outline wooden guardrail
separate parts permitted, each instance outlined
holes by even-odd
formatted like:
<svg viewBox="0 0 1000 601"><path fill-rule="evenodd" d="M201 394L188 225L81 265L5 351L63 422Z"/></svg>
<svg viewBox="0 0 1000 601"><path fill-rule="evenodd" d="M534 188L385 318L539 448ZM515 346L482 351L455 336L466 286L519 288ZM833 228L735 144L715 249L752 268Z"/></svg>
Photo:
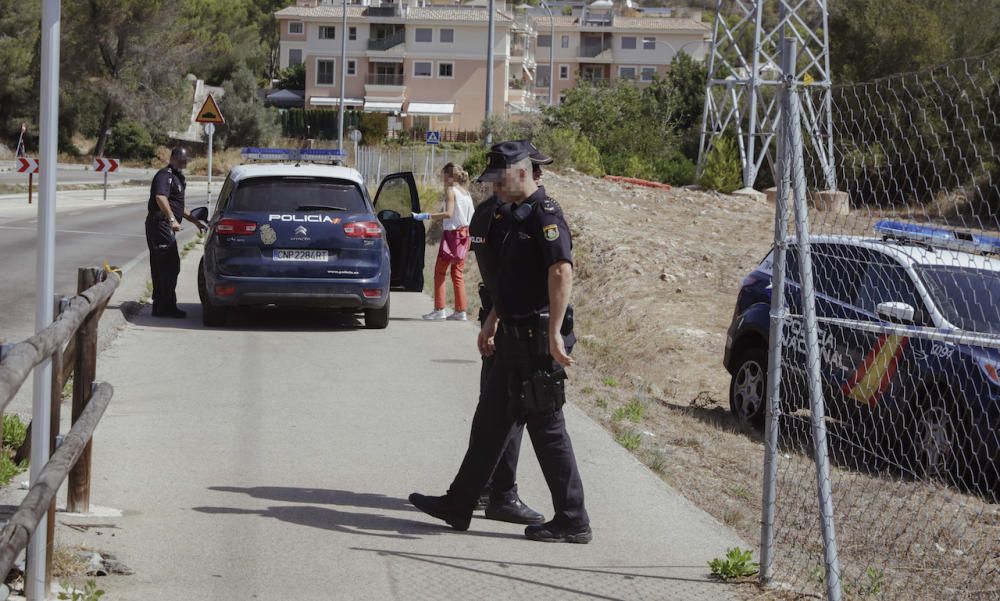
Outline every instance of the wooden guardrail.
<svg viewBox="0 0 1000 601"><path fill-rule="evenodd" d="M0 359L0 414L6 408L33 370L48 358L53 360L50 450L51 456L30 488L26 497L0 533L0 577L7 575L21 551L25 548L43 516L48 512L46 567L47 589L50 581L54 528L55 496L63 481L69 477L67 511L85 513L89 511L90 485L90 452L92 435L113 395L113 388L105 383L96 383L97 334L100 317L122 279L117 273L98 268L81 268L78 273L78 295L68 300L58 299L56 317L51 326L22 342L5 348ZM71 374L73 378L72 427L57 450L55 443L59 428L63 387ZM17 456L27 458L31 432Z"/></svg>

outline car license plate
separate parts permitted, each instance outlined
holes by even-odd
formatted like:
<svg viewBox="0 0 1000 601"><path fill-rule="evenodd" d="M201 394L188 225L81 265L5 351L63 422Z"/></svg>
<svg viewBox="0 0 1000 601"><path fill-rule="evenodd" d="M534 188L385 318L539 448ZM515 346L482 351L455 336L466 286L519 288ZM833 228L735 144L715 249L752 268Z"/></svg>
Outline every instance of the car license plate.
<svg viewBox="0 0 1000 601"><path fill-rule="evenodd" d="M318 262L324 262L328 261L328 250L293 250L275 249L273 252L273 260L278 261L295 261Z"/></svg>

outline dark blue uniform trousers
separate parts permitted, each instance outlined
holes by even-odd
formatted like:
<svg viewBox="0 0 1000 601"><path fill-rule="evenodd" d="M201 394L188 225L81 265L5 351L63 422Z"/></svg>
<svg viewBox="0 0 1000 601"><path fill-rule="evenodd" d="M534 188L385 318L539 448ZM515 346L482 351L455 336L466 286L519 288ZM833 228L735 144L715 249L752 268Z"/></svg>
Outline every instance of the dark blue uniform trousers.
<svg viewBox="0 0 1000 601"><path fill-rule="evenodd" d="M459 470L448 491L448 497L458 511L471 513L480 494L494 472L508 444L522 427L526 427L552 498L554 513L553 520L562 526L575 527L590 524L584 505L583 487L562 411L547 415L535 416L520 421L513 416L508 390L512 362L505 359L503 333L498 335L496 360L487 375L481 398L473 418L470 444Z"/></svg>
<svg viewBox="0 0 1000 601"><path fill-rule="evenodd" d="M519 423L514 425L514 430L486 487L492 502L512 502L517 499L516 474L521 443L523 436L524 425ZM481 372L479 401L476 412L478 413L486 397L484 393L488 376L495 362L495 356L483 357ZM470 448L474 445L470 437Z"/></svg>
<svg viewBox="0 0 1000 601"><path fill-rule="evenodd" d="M158 313L176 309L176 287L180 270L180 258L176 241L169 227L169 223L161 218L150 216L145 222L146 235L150 258L151 277L153 290L152 294L153 312Z"/></svg>

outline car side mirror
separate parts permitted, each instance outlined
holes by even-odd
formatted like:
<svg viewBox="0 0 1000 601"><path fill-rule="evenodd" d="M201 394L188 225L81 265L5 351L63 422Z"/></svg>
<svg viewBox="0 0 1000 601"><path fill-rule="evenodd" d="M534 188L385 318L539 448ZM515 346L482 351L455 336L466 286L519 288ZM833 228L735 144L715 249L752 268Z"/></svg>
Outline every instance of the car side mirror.
<svg viewBox="0 0 1000 601"><path fill-rule="evenodd" d="M198 221L207 222L209 217L208 207L198 207L191 210L190 214L192 218Z"/></svg>
<svg viewBox="0 0 1000 601"><path fill-rule="evenodd" d="M915 314L915 308L907 303L897 302L886 302L877 304L876 311L879 317L888 321L895 323L913 323Z"/></svg>

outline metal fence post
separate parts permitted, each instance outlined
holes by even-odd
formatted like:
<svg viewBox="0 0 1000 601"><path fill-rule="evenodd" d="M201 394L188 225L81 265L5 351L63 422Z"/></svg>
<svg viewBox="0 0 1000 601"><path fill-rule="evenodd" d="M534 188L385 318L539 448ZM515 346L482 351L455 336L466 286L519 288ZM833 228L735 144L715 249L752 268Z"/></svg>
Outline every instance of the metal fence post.
<svg viewBox="0 0 1000 601"><path fill-rule="evenodd" d="M815 305L815 291L813 279L805 173L803 155L804 149L800 118L800 101L797 87L793 87L789 94L788 116L786 123L789 129L791 145L791 173L794 190L794 208L800 267L803 317L806 341L807 378L809 391L811 426L813 436L820 522L824 545L827 593L829 601L840 601L842 596L839 561L836 540L825 415L825 404L822 387L821 360L818 326ZM785 52L789 53L791 64L795 65L795 40L788 40L785 44Z"/></svg>
<svg viewBox="0 0 1000 601"><path fill-rule="evenodd" d="M784 325L787 315L785 308L785 280L788 226L788 201L791 189L789 152L791 148L788 137L790 133L788 104L790 99L795 62L793 45L790 50L786 45L782 57L782 70L787 83L782 90L781 107L777 130L775 171L778 176L775 213L768 365L765 434L765 450L760 544L761 548L760 577L762 584L768 584L773 578L774 546L774 525L776 505L777 464L778 441L781 411L781 387L784 333Z"/></svg>

